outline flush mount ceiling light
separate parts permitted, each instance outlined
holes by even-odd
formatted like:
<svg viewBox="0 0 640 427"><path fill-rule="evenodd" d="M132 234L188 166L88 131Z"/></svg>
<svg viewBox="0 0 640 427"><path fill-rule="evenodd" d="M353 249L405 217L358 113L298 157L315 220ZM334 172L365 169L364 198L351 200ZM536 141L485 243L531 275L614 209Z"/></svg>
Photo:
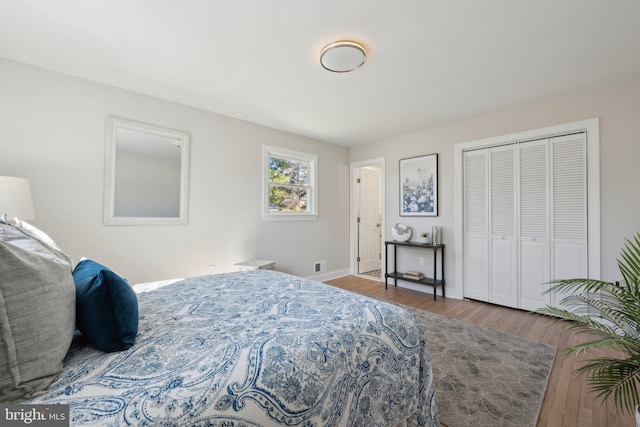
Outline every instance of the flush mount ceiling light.
<svg viewBox="0 0 640 427"><path fill-rule="evenodd" d="M329 71L339 73L344 73L353 71L359 68L365 63L367 56L366 50L364 46L358 42L347 40L342 40L331 43L323 48L320 55L320 61L322 66Z"/></svg>

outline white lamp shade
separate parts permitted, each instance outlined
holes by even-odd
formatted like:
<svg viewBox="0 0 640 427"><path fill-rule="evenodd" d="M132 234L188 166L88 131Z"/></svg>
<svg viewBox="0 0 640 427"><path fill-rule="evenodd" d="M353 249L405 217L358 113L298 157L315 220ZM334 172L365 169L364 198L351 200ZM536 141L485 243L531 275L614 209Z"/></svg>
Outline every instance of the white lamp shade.
<svg viewBox="0 0 640 427"><path fill-rule="evenodd" d="M0 176L0 214L6 214L10 218L16 217L25 220L31 220L35 219L35 215L29 181L23 178Z"/></svg>

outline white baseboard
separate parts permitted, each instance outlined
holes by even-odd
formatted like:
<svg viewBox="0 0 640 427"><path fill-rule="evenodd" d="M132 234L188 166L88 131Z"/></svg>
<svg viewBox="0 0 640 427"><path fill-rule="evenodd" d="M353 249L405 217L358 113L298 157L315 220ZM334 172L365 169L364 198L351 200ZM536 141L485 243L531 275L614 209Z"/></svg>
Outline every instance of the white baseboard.
<svg viewBox="0 0 640 427"><path fill-rule="evenodd" d="M321 282L335 279L349 275L350 273L348 268L343 269L330 272L311 275L305 278L309 279Z"/></svg>

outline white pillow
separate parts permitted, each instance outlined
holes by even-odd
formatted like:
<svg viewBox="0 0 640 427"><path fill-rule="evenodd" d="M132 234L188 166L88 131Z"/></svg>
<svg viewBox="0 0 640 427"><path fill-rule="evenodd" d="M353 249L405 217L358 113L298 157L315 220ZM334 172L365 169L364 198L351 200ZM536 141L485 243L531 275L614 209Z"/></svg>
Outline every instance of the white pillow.
<svg viewBox="0 0 640 427"><path fill-rule="evenodd" d="M67 262L72 268L73 265L72 259L64 252L59 247L47 234L25 221L15 218L14 221L14 229L15 233L8 233L7 238L14 240L21 240L24 242L20 245L31 245L31 241L36 241L32 245L35 251L40 251L40 247L43 247L52 254L44 253L43 254L50 257L54 260Z"/></svg>
<svg viewBox="0 0 640 427"><path fill-rule="evenodd" d="M63 368L63 360L70 346L75 326L75 287L72 276L72 266L70 260L47 235L31 226L25 227L21 221L16 226L0 221L0 402L10 402L39 395Z"/></svg>

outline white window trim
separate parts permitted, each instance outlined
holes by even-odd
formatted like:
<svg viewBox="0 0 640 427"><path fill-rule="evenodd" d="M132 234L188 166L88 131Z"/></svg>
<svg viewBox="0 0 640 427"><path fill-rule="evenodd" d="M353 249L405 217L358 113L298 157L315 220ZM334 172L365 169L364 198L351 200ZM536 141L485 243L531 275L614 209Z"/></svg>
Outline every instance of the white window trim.
<svg viewBox="0 0 640 427"><path fill-rule="evenodd" d="M264 144L263 147L263 175L262 208L263 221L295 221L316 220L318 216L318 158L316 155L287 149ZM269 164L268 160L269 156L289 158L308 162L311 172L309 177L310 197L311 208L309 212L303 213L294 213L282 212L274 213L269 211Z"/></svg>

